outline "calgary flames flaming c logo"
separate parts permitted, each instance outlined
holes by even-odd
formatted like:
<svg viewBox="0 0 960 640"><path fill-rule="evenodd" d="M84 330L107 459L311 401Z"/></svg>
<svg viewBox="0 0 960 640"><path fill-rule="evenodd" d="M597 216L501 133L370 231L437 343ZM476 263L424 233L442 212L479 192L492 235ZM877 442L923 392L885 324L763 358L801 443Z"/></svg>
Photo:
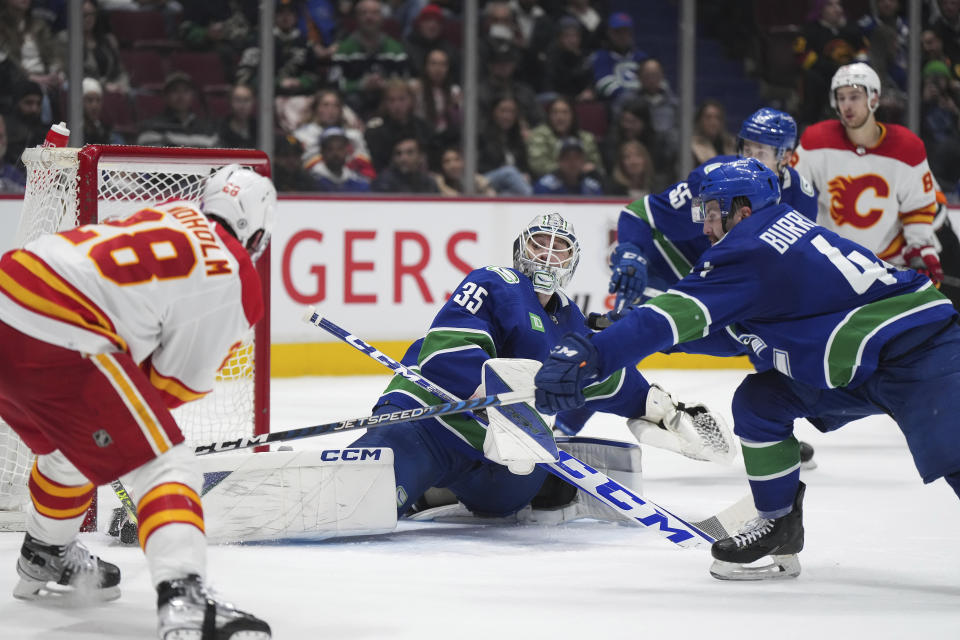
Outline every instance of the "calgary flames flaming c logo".
<svg viewBox="0 0 960 640"><path fill-rule="evenodd" d="M890 189L886 181L877 174L866 174L857 177L839 176L830 181L827 186L831 196L830 211L831 216L837 226L848 224L858 228L868 228L877 223L883 213L882 209L872 208L864 213L858 212L857 203L861 196L868 190L873 190L875 198L887 198L890 194Z"/></svg>

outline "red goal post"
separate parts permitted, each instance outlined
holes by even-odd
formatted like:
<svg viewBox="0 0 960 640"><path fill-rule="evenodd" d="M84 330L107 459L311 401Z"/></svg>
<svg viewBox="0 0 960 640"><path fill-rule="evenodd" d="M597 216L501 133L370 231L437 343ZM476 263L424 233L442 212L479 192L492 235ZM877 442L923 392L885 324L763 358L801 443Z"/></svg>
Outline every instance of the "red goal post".
<svg viewBox="0 0 960 640"><path fill-rule="evenodd" d="M19 247L42 234L66 230L81 225L129 215L146 206L154 206L173 199L199 203L208 176L222 167L236 162L270 178L270 161L264 152L253 150L148 147L129 145L87 145L81 148L32 147L22 155L27 169L27 184L15 245ZM189 443L195 444L269 432L270 256L269 247L256 264L261 281L266 312L245 345L227 364L218 377L214 392L173 412ZM26 483L33 457L7 425L0 420L0 530L22 528L22 508L28 498Z"/></svg>

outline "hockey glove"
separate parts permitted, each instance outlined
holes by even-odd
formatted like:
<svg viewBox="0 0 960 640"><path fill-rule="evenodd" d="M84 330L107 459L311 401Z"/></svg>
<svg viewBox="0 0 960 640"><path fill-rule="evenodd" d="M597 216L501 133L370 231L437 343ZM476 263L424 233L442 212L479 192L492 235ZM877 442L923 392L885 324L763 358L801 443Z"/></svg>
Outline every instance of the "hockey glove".
<svg viewBox="0 0 960 640"><path fill-rule="evenodd" d="M642 253L642 248L632 243L626 242L618 245L611 258L612 273L608 289L609 293L617 293L614 310L620 310L641 298L647 283L647 262Z"/></svg>
<svg viewBox="0 0 960 640"><path fill-rule="evenodd" d="M907 248L904 252L903 256L907 266L916 270L920 273L927 276L935 285L939 286L943 279L944 275L940 261L936 251L933 246L927 245L916 245Z"/></svg>
<svg viewBox="0 0 960 640"><path fill-rule="evenodd" d="M561 411L578 408L586 404L582 388L597 375L599 368L599 355L596 349L586 337L569 332L553 349L534 379L535 387L535 406L538 411L548 414L555 414Z"/></svg>

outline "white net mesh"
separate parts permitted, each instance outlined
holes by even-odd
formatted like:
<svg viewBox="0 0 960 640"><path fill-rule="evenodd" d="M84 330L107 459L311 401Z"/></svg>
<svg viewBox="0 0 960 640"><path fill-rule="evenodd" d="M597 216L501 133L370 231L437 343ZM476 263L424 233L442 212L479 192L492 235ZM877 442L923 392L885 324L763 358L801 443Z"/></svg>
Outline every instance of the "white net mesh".
<svg viewBox="0 0 960 640"><path fill-rule="evenodd" d="M69 229L81 223L86 212L96 210L99 220L129 215L143 208L174 199L198 202L207 178L216 169L232 161L245 162L237 157L210 159L191 156L191 149L145 151L142 157L111 157L106 146L94 163L92 172L80 169L79 148L38 148L25 150L23 157L27 170L27 186L16 240L19 247L42 234ZM249 435L254 432L255 412L254 375L256 364L254 353L255 337L252 333L219 374L213 393L175 410L173 414L188 441L194 445ZM0 420L0 510L20 509L28 498L26 482L33 456L10 428Z"/></svg>

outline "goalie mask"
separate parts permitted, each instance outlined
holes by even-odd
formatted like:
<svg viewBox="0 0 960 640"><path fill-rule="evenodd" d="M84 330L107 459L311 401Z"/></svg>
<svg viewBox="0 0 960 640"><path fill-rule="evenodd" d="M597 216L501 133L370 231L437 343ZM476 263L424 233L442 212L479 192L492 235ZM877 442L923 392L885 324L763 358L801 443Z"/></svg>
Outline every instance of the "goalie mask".
<svg viewBox="0 0 960 640"><path fill-rule="evenodd" d="M231 164L220 169L209 178L204 190L200 206L203 213L226 226L247 250L255 262L268 245L275 216L277 193L270 179L237 164Z"/></svg>
<svg viewBox="0 0 960 640"><path fill-rule="evenodd" d="M530 278L537 293L551 294L567 285L573 276L579 260L580 248L572 225L557 213L535 217L521 232L514 243L514 268Z"/></svg>

